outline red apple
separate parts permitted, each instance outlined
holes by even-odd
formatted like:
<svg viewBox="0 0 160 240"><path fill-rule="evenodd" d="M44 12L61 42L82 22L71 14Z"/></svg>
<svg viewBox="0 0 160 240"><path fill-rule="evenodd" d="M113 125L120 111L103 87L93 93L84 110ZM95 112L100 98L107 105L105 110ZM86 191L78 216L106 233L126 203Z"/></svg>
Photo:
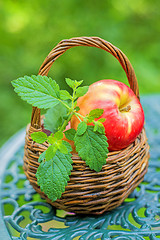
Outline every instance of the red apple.
<svg viewBox="0 0 160 240"><path fill-rule="evenodd" d="M136 96L133 92L128 86L121 82L114 80L101 80L90 85L88 92L83 96L78 99L78 105L80 109L79 113L85 116L92 110L98 108L104 109L104 113L101 117L106 119L104 123L103 123L105 130L106 137L108 138L109 149L110 151L115 150L120 150L126 147L133 142L140 133L143 127L144 123L144 113L140 102ZM74 116L71 121L71 126L76 129L78 124L79 124L79 120Z"/></svg>

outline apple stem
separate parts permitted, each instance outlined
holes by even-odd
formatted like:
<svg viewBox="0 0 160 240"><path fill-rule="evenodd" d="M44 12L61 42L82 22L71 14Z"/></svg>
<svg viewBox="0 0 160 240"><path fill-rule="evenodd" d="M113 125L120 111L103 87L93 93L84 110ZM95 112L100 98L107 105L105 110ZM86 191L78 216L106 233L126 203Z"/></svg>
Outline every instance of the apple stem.
<svg viewBox="0 0 160 240"><path fill-rule="evenodd" d="M120 112L129 112L131 110L131 106L129 104L128 106L120 109Z"/></svg>

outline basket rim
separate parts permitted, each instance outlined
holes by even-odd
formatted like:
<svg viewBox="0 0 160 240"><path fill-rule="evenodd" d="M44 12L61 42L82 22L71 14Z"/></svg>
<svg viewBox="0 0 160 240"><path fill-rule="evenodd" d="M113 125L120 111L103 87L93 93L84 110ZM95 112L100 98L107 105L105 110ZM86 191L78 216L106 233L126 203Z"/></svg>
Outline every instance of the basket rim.
<svg viewBox="0 0 160 240"><path fill-rule="evenodd" d="M126 155L128 151L131 155L134 150L134 148L137 144L137 149L141 147L139 143L143 144L144 143L148 140L146 136L145 127L143 127L142 130L135 140L127 147L123 149L114 151L109 151L107 155L108 156L107 159L110 158L111 161L115 156L122 158L123 154ZM32 147L34 144L36 148L39 148L41 145L43 150L39 152L41 153L47 149L49 145L47 142L45 142L41 144L34 142L31 137L31 133L36 132L42 131L42 128L40 128L38 129L31 126L31 122L30 124L29 122L26 128L26 135L29 135L30 137L30 141L32 141ZM78 153L75 153L71 152L72 156L75 160L80 160L85 163L85 161L81 159L78 155Z"/></svg>

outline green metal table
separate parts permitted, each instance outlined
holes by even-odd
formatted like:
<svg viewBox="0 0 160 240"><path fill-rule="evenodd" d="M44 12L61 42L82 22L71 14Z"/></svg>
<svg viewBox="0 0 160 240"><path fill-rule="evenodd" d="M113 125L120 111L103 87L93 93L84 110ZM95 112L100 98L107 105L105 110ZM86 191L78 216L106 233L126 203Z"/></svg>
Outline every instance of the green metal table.
<svg viewBox="0 0 160 240"><path fill-rule="evenodd" d="M151 240L160 239L160 95L148 95L142 97L141 101L145 112L146 122L145 126L150 147L150 153L151 157L149 161L149 168L144 180L130 195L121 206L112 211L106 213L100 216L91 216L75 215L75 214L56 209L40 198L39 194L37 194L29 183L24 174L22 166L23 164L23 153L25 130L23 129L10 139L2 148L0 152L0 239L5 240L11 239L18 240L34 239L51 240L96 240L100 239L105 240L136 240L149 239Z"/></svg>

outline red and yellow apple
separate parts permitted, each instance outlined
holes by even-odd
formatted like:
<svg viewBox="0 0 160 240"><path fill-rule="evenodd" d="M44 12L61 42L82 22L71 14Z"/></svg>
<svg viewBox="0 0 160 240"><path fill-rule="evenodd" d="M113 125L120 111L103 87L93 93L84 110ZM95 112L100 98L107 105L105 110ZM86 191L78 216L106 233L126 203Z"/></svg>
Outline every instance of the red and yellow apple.
<svg viewBox="0 0 160 240"><path fill-rule="evenodd" d="M103 123L105 130L106 137L108 138L109 149L110 151L115 150L120 150L125 148L134 141L141 131L143 127L144 123L144 113L141 104L139 100L134 93L128 86L121 82L114 80L107 79L109 80L101 80L90 85L88 92L83 96L79 98L77 104L80 108L79 114L86 116L92 109L100 108L104 110L103 114L101 117L106 119L104 123ZM78 123L79 125L79 120L74 116L71 120L71 127L77 129Z"/></svg>

